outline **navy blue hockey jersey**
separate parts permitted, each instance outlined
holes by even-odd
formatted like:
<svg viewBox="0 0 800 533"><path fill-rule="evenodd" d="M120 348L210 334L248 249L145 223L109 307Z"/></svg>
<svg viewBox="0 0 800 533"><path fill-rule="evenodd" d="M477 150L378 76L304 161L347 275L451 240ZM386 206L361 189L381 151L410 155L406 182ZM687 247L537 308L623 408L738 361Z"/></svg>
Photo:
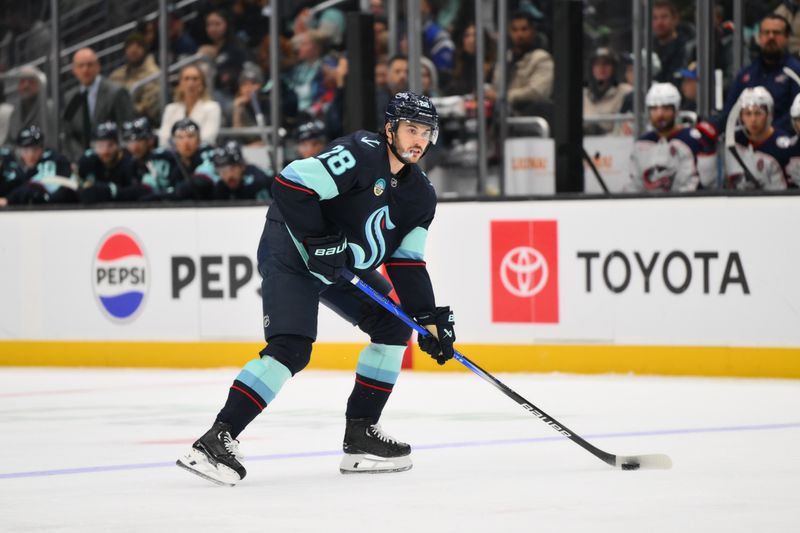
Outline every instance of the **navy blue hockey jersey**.
<svg viewBox="0 0 800 533"><path fill-rule="evenodd" d="M435 214L436 196L432 185L417 165L406 165L397 176L391 174L386 140L377 134L361 130L332 141L323 152L314 157L291 162L275 179L272 189L274 201L267 218L285 222L301 256L307 261L307 252L302 244L306 238L331 235L343 232L347 239L350 255L348 267L356 271L372 271L383 263L407 312L412 313L432 309L435 304L430 280L425 266L424 251L428 230Z"/></svg>

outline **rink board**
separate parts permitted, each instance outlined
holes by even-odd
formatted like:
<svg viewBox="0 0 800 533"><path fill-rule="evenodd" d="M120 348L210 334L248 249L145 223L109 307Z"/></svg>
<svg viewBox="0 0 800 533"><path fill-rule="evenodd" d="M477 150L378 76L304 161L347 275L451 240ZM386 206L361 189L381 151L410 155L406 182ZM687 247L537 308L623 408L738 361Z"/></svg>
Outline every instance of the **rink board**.
<svg viewBox="0 0 800 533"><path fill-rule="evenodd" d="M450 304L456 312L458 343L464 353L492 370L800 377L799 278L800 250L793 237L800 220L795 197L761 197L753 198L680 198L633 200L441 203L428 237L426 257L439 304ZM239 207L23 212L0 212L0 365L18 365L210 367L236 366L251 358L263 345L256 249L265 213L262 207ZM351 369L365 336L324 308L320 313L318 342L312 363L313 367ZM415 352L413 368L430 369L437 365Z"/></svg>

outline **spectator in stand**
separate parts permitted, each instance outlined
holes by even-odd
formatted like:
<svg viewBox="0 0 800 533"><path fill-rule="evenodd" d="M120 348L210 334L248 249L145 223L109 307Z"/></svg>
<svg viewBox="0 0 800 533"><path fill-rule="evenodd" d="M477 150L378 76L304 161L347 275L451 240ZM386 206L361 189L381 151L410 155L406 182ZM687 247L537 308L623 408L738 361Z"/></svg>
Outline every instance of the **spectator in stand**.
<svg viewBox="0 0 800 533"><path fill-rule="evenodd" d="M175 91L175 101L165 107L161 122L161 127L159 135L159 144L163 147L168 146L174 124L184 118L190 118L198 125L201 140L206 143L215 144L221 122L221 109L218 103L210 98L205 75L199 67L195 64L184 67L180 72L179 81Z"/></svg>
<svg viewBox="0 0 800 533"><path fill-rule="evenodd" d="M262 73L256 64L246 63L240 75L238 93L233 102L232 117L231 123L234 128L259 126L258 117L260 113L265 125L270 111L268 101L260 91L264 83ZM263 138L256 136L241 137L243 145L260 144Z"/></svg>
<svg viewBox="0 0 800 533"><path fill-rule="evenodd" d="M715 118L715 125L719 131L726 129L729 115L734 105L745 88L762 86L771 94L774 104L773 115L775 127L787 131L791 130L789 111L795 96L800 93L800 60L788 53L787 46L790 29L788 21L780 15L769 13L760 21L758 39L760 53L756 59L737 73L729 89L722 113Z"/></svg>
<svg viewBox="0 0 800 533"><path fill-rule="evenodd" d="M135 199L134 192L138 184L139 177L136 172L136 165L132 156L120 146L119 134L116 123L109 121L98 125L91 149L84 153L78 163L78 175L82 183L79 193L80 201L85 204L116 201L127 201Z"/></svg>
<svg viewBox="0 0 800 533"><path fill-rule="evenodd" d="M438 75L437 70L433 62L426 57L422 56L420 58L421 76L422 94L429 97L436 97L440 96L439 89Z"/></svg>
<svg viewBox="0 0 800 533"><path fill-rule="evenodd" d="M127 90L100 75L100 63L94 51L90 48L82 48L75 52L73 59L73 74L80 85L68 93L65 98L66 105L64 109L62 127L64 134L64 147L66 156L75 162L90 145L96 125L111 120L121 126L124 121L132 119L135 115L133 103Z"/></svg>
<svg viewBox="0 0 800 533"><path fill-rule="evenodd" d="M536 31L534 17L527 11L517 11L510 18L509 31L511 46L507 56L507 101L512 115L527 115L540 104L549 104L553 86L553 58L547 51L536 47ZM495 68L492 85L486 92L486 97L492 101L496 100L499 83L499 70Z"/></svg>
<svg viewBox="0 0 800 533"><path fill-rule="evenodd" d="M408 89L408 61L406 56L397 54L388 60L387 65L386 87L381 87L376 84L376 124L382 124L383 120L384 110L393 96ZM379 129L378 127L373 129Z"/></svg>
<svg viewBox="0 0 800 533"><path fill-rule="evenodd" d="M338 49L342 46L345 29L345 15L340 9L334 8L327 8L312 14L310 7L320 3L313 0L301 0L295 3L297 4L293 21L293 30L295 36L310 30L315 30L321 39Z"/></svg>
<svg viewBox="0 0 800 533"><path fill-rule="evenodd" d="M788 21L790 28L788 43L788 52L796 56L800 53L800 3L796 0L784 0L774 9L774 13L783 17Z"/></svg>
<svg viewBox="0 0 800 533"><path fill-rule="evenodd" d="M735 134L735 155L728 151L725 155L725 187L730 189L749 190L757 189L770 190L782 190L787 188L789 180L786 170L794 150L790 138L785 131L773 126L773 98L763 86L744 88L739 99L740 115L742 129Z"/></svg>
<svg viewBox="0 0 800 533"><path fill-rule="evenodd" d="M267 35L269 27L269 18L263 15L262 0L236 0L231 7L232 21L232 25L235 30L235 35L244 46L249 49L256 49L265 35Z"/></svg>
<svg viewBox="0 0 800 533"><path fill-rule="evenodd" d="M326 125L328 138L336 138L344 134L344 85L347 73L348 65L344 57L339 58L329 55L322 60L321 69L322 75L320 85L321 94L307 109L307 113L313 117L322 118Z"/></svg>
<svg viewBox="0 0 800 533"><path fill-rule="evenodd" d="M661 69L659 75L654 77L654 81L674 83L674 76L687 62L687 45L688 39L677 30L680 20L676 6L671 0L655 0L652 10L652 29L654 40L654 50L660 59Z"/></svg>
<svg viewBox="0 0 800 533"><path fill-rule="evenodd" d="M218 9L209 11L205 18L206 24L206 32L211 44L206 44L200 47L199 52L214 60L215 75L214 80L214 97L226 108L230 106L238 88L238 80L244 64L248 57L247 52L244 47L234 35L226 13Z"/></svg>
<svg viewBox="0 0 800 533"><path fill-rule="evenodd" d="M632 86L624 82L618 82L618 68L619 62L615 53L607 48L599 48L591 55L588 86L583 89L583 115L587 117L620 113L623 106L625 97L632 92ZM584 133L590 135L604 135L614 131L617 123L609 121L600 123L586 123L584 127Z"/></svg>
<svg viewBox="0 0 800 533"><path fill-rule="evenodd" d="M694 112L697 108L697 77L696 62L691 62L687 68L679 70L680 90L682 97L681 110L690 111Z"/></svg>
<svg viewBox="0 0 800 533"><path fill-rule="evenodd" d="M297 143L296 148L299 159L304 159L315 156L322 152L328 141L325 134L325 125L322 121L315 119L302 123L297 129L295 137Z"/></svg>
<svg viewBox="0 0 800 533"><path fill-rule="evenodd" d="M423 54L431 60L435 66L439 77L444 84L448 84L454 64L455 45L448 31L436 23L439 7L434 0L420 0L420 7L423 23L422 31L423 47Z"/></svg>
<svg viewBox="0 0 800 533"><path fill-rule="evenodd" d="M476 49L476 31L474 23L470 23L462 30L458 32L460 47L457 47L452 76L446 92L449 95L459 95L476 94L476 63L475 59ZM481 78L484 84L490 82L495 63L496 53L496 46L488 31L484 31L484 49L483 74Z"/></svg>
<svg viewBox="0 0 800 533"><path fill-rule="evenodd" d="M0 197L0 207L7 205L41 204L48 203L75 203L77 199L77 181L71 179L71 164L66 158L53 150L45 147L43 132L38 126L31 126L20 131L17 140L17 164L12 175L6 176L6 197Z"/></svg>
<svg viewBox="0 0 800 533"><path fill-rule="evenodd" d="M112 72L109 79L130 91L137 82L149 76L160 73L160 69L156 63L152 55L147 53L146 43L142 34L138 33L132 33L126 38L124 51L126 63ZM160 115L159 86L157 78L138 89L137 93L132 95L134 107L136 114L148 117L152 121L157 121Z"/></svg>
<svg viewBox="0 0 800 533"><path fill-rule="evenodd" d="M235 141L229 141L223 146L216 149L213 160L216 172L220 179L214 184L213 200L255 200L266 201L271 199L270 190L272 179L257 167L246 162L242 154L240 145Z"/></svg>
<svg viewBox="0 0 800 533"><path fill-rule="evenodd" d="M43 116L41 103L39 99L41 88L40 78L43 74L37 67L26 65L10 71L20 76L17 82L17 90L12 111L8 119L8 139L15 139L21 130L36 125L42 125L44 134L49 134L55 131L55 122L57 116L51 99L46 99L46 114Z"/></svg>
<svg viewBox="0 0 800 533"><path fill-rule="evenodd" d="M669 83L654 83L646 95L646 105L652 130L646 133L635 142L630 163L630 180L625 187L625 192L684 192L693 191L699 188L715 188L717 174L714 141L703 129L680 126L677 122L677 116L680 105L680 95L676 87Z"/></svg>
<svg viewBox="0 0 800 533"><path fill-rule="evenodd" d="M313 30L308 30L294 36L293 42L297 55L298 63L293 67L289 76L289 85L296 94L298 102L298 112L307 112L313 102L319 98L323 92L322 83L322 70L321 70L324 39L323 35Z"/></svg>

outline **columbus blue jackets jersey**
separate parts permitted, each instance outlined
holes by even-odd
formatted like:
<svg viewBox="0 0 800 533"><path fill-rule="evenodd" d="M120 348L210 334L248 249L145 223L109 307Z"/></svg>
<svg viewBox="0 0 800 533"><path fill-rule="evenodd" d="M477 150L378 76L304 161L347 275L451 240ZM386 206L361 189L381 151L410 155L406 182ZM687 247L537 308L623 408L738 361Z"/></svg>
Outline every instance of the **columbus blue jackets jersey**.
<svg viewBox="0 0 800 533"><path fill-rule="evenodd" d="M752 176L753 180L748 179L741 165L728 150L725 155L725 188L740 189L782 190L787 188L788 182L786 170L792 156L793 146L792 139L782 130L776 129L765 141L755 144L750 141L742 130L737 132L735 138L735 149Z"/></svg>
<svg viewBox="0 0 800 533"><path fill-rule="evenodd" d="M269 200L271 196L269 191L273 180L266 174L258 168L250 164L245 165L241 182L238 188L232 189L221 179L217 181L214 187L214 200Z"/></svg>
<svg viewBox="0 0 800 533"><path fill-rule="evenodd" d="M347 239L350 255L348 267L356 271L371 271L384 264L405 309L411 313L432 309L435 304L430 280L425 266L424 251L428 230L435 214L436 196L431 183L417 165L406 165L397 176L391 174L386 140L377 134L361 130L335 140L317 156L292 162L275 179L272 189L274 201L267 218L285 222L301 256L307 261L307 253L302 243L309 237L327 236L343 232Z"/></svg>
<svg viewBox="0 0 800 533"><path fill-rule="evenodd" d="M659 136L657 132L651 131L640 137L635 143L629 166L630 180L625 187L626 192L644 192L693 191L699 187L712 188L716 187L717 169L714 144L706 139L696 128L685 127L676 130L666 137Z"/></svg>

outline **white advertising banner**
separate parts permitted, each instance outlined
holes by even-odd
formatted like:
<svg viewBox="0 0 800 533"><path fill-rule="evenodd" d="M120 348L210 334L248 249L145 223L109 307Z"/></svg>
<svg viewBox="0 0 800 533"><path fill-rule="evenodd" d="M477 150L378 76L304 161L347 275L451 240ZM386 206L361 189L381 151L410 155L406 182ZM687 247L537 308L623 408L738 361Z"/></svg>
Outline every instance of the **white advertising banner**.
<svg viewBox="0 0 800 533"><path fill-rule="evenodd" d="M800 248L778 228L800 228L797 198L766 197L514 202L441 203L428 238L427 260L439 305L451 305L456 313L459 342L478 344L577 344L689 346L800 347L800 275ZM257 272L256 251L265 215L263 207L215 208L9 212L0 215L0 340L259 341L261 337L260 277ZM320 312L320 342L359 342L364 335L325 309Z"/></svg>
<svg viewBox="0 0 800 533"><path fill-rule="evenodd" d="M510 195L544 195L555 194L555 166L554 151L555 145L553 139L529 137L531 138L507 138L505 149L505 174L506 192ZM629 161L634 142L631 136L586 136L584 140L584 147L610 192L621 192L625 184L629 179ZM584 162L584 193L602 193L603 189L589 165Z"/></svg>

